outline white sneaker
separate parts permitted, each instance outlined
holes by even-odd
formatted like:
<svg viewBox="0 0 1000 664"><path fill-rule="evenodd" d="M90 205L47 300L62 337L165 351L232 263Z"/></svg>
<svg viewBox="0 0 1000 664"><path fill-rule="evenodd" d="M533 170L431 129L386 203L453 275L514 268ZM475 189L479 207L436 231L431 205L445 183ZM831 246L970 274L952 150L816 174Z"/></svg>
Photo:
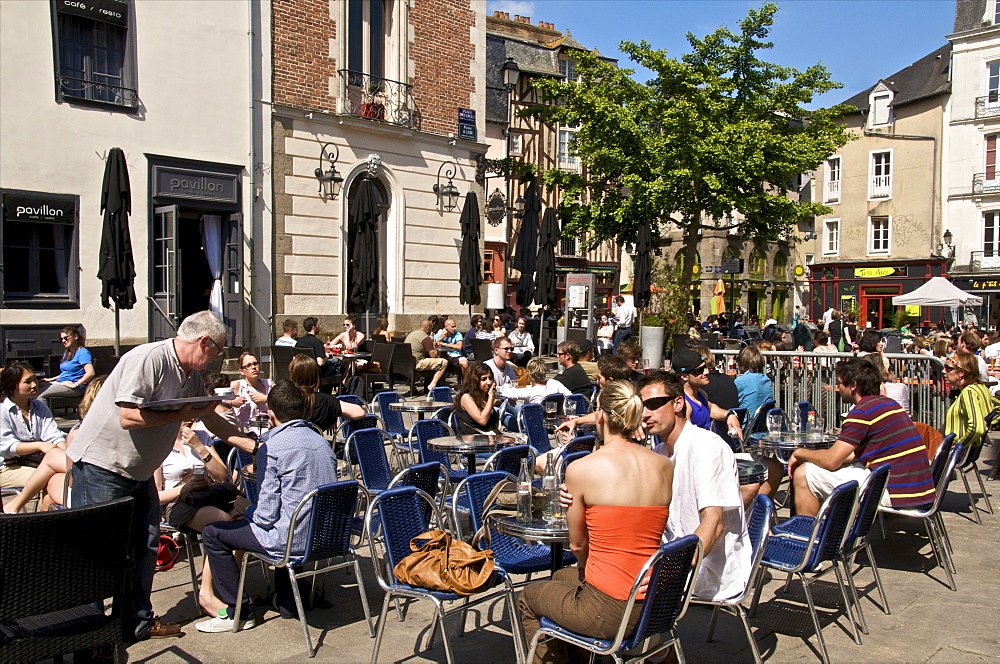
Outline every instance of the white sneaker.
<svg viewBox="0 0 1000 664"><path fill-rule="evenodd" d="M232 631L234 624L234 620L226 616L226 610L222 608L218 616L196 623L196 629L201 632L210 633L215 633L228 632ZM256 625L255 618L242 621L240 631L252 629Z"/></svg>

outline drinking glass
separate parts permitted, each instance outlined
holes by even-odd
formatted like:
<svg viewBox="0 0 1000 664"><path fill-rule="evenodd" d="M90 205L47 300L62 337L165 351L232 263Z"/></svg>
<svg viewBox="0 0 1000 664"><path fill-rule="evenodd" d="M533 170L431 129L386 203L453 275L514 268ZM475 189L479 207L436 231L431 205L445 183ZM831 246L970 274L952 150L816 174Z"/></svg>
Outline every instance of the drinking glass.
<svg viewBox="0 0 1000 664"><path fill-rule="evenodd" d="M546 415L550 417L554 416L557 410L557 403L549 401L544 404Z"/></svg>
<svg viewBox="0 0 1000 664"><path fill-rule="evenodd" d="M817 433L821 434L825 433L825 422L822 416L815 415L812 424L810 431L812 433Z"/></svg>
<svg viewBox="0 0 1000 664"><path fill-rule="evenodd" d="M782 429L784 417L783 417L782 413L769 413L767 416L767 425L769 433L774 434L779 433Z"/></svg>
<svg viewBox="0 0 1000 664"><path fill-rule="evenodd" d="M644 374L649 374L650 370L650 360L647 358L643 358L643 370Z"/></svg>
<svg viewBox="0 0 1000 664"><path fill-rule="evenodd" d="M577 406L576 402L571 400L564 401L564 412L565 416L570 417L575 417L577 414Z"/></svg>
<svg viewBox="0 0 1000 664"><path fill-rule="evenodd" d="M791 419L791 426L793 431L798 432L803 432L803 419L800 411L797 407L792 410Z"/></svg>

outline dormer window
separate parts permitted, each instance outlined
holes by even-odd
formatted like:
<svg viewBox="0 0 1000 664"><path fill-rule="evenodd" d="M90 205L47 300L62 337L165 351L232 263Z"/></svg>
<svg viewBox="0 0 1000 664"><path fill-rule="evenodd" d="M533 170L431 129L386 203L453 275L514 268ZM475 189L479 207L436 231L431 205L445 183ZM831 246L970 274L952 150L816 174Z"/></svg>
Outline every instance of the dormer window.
<svg viewBox="0 0 1000 664"><path fill-rule="evenodd" d="M869 99L870 110L869 117L869 127L875 127L886 126L892 124L893 118L892 110L890 105L893 97L892 93L885 85L880 83L870 94Z"/></svg>

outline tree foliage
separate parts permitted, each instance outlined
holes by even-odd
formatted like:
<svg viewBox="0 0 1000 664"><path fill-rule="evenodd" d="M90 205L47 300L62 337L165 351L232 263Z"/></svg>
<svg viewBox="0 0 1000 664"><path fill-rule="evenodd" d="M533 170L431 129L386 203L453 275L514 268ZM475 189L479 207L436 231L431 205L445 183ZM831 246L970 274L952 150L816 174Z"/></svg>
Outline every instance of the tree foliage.
<svg viewBox="0 0 1000 664"><path fill-rule="evenodd" d="M806 111L814 96L843 86L830 80L828 69L818 64L802 71L762 61L757 52L774 47L767 39L778 6L766 3L758 10L750 10L735 33L724 27L701 39L686 35L692 51L675 59L645 43L622 42L621 48L634 62L654 72L654 78L642 84L630 78L634 70L622 69L591 53L573 51L579 81L539 80L536 84L549 103L520 112L547 122L579 127L571 147L583 166L578 174L553 169L544 174L546 185L560 187L564 233L580 237L586 232L591 245L611 238L622 243L635 239L639 223L651 222L654 240L668 232L671 224L681 229L693 254L698 229L704 225L726 228L733 210L743 214L738 231L746 241L767 242L790 235L789 231L798 222L830 210L817 203L792 201L786 194L797 175L816 168L850 139L848 131L836 121L850 106Z"/></svg>

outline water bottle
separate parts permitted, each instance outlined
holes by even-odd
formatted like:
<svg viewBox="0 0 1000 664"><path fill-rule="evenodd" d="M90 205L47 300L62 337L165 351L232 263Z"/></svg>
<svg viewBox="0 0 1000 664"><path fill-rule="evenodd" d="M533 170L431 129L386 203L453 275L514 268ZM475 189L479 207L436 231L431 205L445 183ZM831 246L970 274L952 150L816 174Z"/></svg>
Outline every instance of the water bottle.
<svg viewBox="0 0 1000 664"><path fill-rule="evenodd" d="M553 460L553 455L547 455L547 459L542 481L542 485L545 495L545 504L543 512L543 518L548 522L552 522L555 516L552 504L554 498L558 500L558 490Z"/></svg>
<svg viewBox="0 0 1000 664"><path fill-rule="evenodd" d="M532 475L528 465L528 459L521 459L521 467L518 478L518 484L517 521L527 523L533 521L532 512Z"/></svg>

